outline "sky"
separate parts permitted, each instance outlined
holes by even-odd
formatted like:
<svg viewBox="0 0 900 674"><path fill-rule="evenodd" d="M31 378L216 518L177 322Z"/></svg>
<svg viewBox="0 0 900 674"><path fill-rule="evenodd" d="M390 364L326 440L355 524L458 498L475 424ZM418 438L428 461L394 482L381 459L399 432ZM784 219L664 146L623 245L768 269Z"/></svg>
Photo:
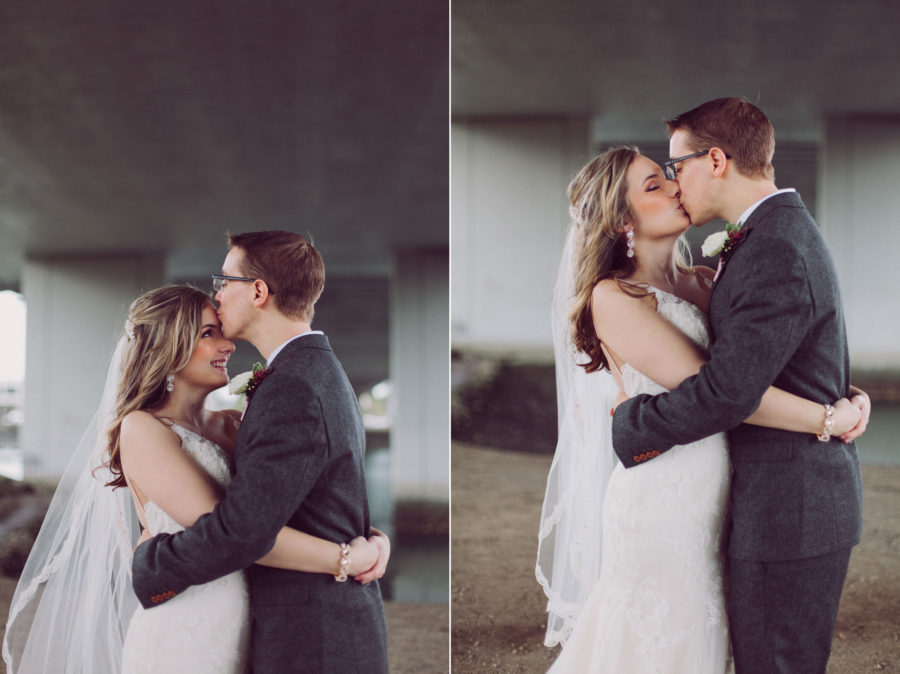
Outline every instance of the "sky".
<svg viewBox="0 0 900 674"><path fill-rule="evenodd" d="M25 302L21 295L12 291L0 291L0 337L0 382L22 382L24 378L25 356Z"/></svg>

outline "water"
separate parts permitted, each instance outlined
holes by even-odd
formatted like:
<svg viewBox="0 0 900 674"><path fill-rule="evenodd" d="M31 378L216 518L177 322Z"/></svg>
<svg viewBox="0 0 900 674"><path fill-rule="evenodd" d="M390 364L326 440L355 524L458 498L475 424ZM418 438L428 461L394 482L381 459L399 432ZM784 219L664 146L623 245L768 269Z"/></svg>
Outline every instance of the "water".
<svg viewBox="0 0 900 674"><path fill-rule="evenodd" d="M896 465L900 464L900 403L895 402L887 403L875 402L873 407L869 425L866 432L856 443L862 464L887 464Z"/></svg>
<svg viewBox="0 0 900 674"><path fill-rule="evenodd" d="M390 451L386 447L368 450L366 458L366 477L371 521L372 525L388 534L391 540L391 555L387 572L380 582L383 598L400 602L448 603L449 599L449 541L447 535L412 535L394 530L393 515L394 505L391 495L390 472Z"/></svg>

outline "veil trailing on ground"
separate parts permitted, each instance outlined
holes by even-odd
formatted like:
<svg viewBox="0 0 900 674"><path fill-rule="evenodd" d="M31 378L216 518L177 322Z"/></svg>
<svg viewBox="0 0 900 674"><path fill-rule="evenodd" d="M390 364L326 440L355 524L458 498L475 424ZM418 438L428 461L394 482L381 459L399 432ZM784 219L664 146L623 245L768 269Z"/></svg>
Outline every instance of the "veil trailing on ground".
<svg viewBox="0 0 900 674"><path fill-rule="evenodd" d="M616 457L612 447L610 411L615 402L618 387L607 370L588 374L578 363L587 359L576 351L570 335L569 310L574 299L574 256L577 244L577 225L573 224L568 233L554 293L551 322L554 344L558 409L558 442L548 477L540 525L536 577L548 598L548 622L544 645L551 646L565 642L600 573L602 534L602 508L609 478L616 464Z"/></svg>
<svg viewBox="0 0 900 674"><path fill-rule="evenodd" d="M34 672L59 672L83 674L113 674L119 672L125 632L138 603L131 586L132 549L141 531L128 490L103 486L113 477L108 469L101 466L106 446L106 428L113 418L114 405L121 377L120 366L128 337L122 336L111 361L100 406L73 454L59 484L12 599L2 653L9 674L28 674Z"/></svg>

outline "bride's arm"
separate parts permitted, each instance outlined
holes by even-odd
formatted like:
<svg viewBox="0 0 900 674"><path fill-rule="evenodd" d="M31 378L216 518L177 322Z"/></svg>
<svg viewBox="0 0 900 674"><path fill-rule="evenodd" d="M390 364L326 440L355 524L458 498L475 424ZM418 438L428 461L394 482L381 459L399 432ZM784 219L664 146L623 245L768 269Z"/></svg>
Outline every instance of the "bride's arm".
<svg viewBox="0 0 900 674"><path fill-rule="evenodd" d="M120 447L123 470L141 497L142 502L152 501L184 528L192 525L199 517L210 512L223 497L223 489L183 451L177 435L146 412L132 412L122 421ZM341 554L340 545L284 526L277 536L275 545L258 563L269 566L313 573L337 573ZM351 541L349 575L355 575L367 572L378 564L379 546L372 541L359 537Z"/></svg>
<svg viewBox="0 0 900 674"><path fill-rule="evenodd" d="M674 389L685 379L697 374L708 358L704 350L656 312L654 297L635 298L626 294L612 281L603 281L593 290L592 309L595 330L603 343L608 347L619 364L627 363L667 389ZM744 421L756 425L807 433L821 433L824 425L824 404L805 399L774 387L768 387L757 410ZM832 433L836 436L847 433L856 427L860 419L860 410L844 398L835 403L835 420Z"/></svg>

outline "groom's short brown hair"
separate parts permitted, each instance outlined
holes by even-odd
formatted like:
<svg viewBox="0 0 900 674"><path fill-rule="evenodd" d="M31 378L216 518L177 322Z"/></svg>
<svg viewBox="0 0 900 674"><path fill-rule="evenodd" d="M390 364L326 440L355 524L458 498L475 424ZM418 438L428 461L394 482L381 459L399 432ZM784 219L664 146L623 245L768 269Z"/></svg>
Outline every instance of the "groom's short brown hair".
<svg viewBox="0 0 900 674"><path fill-rule="evenodd" d="M772 163L775 145L774 129L769 119L759 108L743 98L731 97L711 100L673 118L665 121L670 137L675 131L682 130L688 134L688 145L697 152L717 147L731 157L740 173L748 177L774 179L774 169Z"/></svg>
<svg viewBox="0 0 900 674"><path fill-rule="evenodd" d="M286 316L293 319L301 319L311 323L314 313L314 305L324 289L325 273L323 260L311 242L299 234L283 231L268 231L228 234L229 246L241 249L244 255L241 272L245 276L263 280L273 296L276 307Z"/></svg>

